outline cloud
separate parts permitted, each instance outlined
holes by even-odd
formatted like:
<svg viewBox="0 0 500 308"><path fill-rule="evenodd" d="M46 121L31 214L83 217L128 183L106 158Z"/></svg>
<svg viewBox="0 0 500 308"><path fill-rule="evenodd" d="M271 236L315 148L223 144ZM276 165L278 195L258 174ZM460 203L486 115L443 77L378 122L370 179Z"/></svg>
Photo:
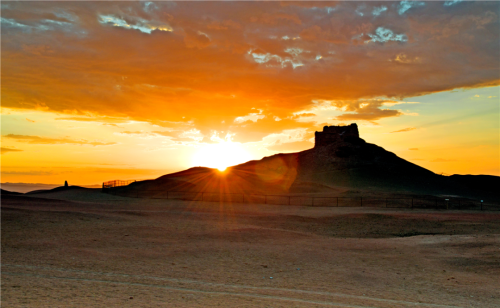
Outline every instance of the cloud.
<svg viewBox="0 0 500 308"><path fill-rule="evenodd" d="M403 0L405 1L401 1L398 8L398 14L401 15L408 11L409 9L417 7L425 6L425 2L410 0Z"/></svg>
<svg viewBox="0 0 500 308"><path fill-rule="evenodd" d="M121 27L127 29L131 29L138 30L143 33L151 34L154 30L170 32L174 30L168 25L151 21L136 17L133 24L126 21L125 19L111 15L99 15L99 23L107 25L111 25L115 27Z"/></svg>
<svg viewBox="0 0 500 308"><path fill-rule="evenodd" d="M290 152L294 152L301 151L305 149L311 148L315 145L312 142L308 141L295 141L297 142L283 143L277 144L270 146L267 147L268 150L274 151L282 153Z"/></svg>
<svg viewBox="0 0 500 308"><path fill-rule="evenodd" d="M151 12L158 9L158 7L155 3L150 1L145 1L147 2L143 2L144 11L147 12Z"/></svg>
<svg viewBox="0 0 500 308"><path fill-rule="evenodd" d="M222 21L213 21L205 26L209 29L216 30L222 30L237 29L241 29L241 24L232 20L226 20Z"/></svg>
<svg viewBox="0 0 500 308"><path fill-rule="evenodd" d="M57 18L51 19L46 18L42 18L36 21L31 21L26 23L20 22L14 19L0 17L0 22L3 28L13 32L18 32L20 31L27 34L35 33L39 33L49 31L58 31L75 34L76 35L83 36L87 33L84 29L80 29L74 22L73 24L74 19L67 20L61 20L60 16L64 18L61 19L66 19L67 16L63 17L63 14L54 13L55 17L59 17L59 21Z"/></svg>
<svg viewBox="0 0 500 308"><path fill-rule="evenodd" d="M251 18L251 21L270 25L286 24L290 24L290 23L299 25L303 23L302 22L298 16L294 14L278 13L274 14L264 13L259 16L255 16Z"/></svg>
<svg viewBox="0 0 500 308"><path fill-rule="evenodd" d="M345 101L330 101L331 106L343 111L354 112L352 113L345 113L340 115L336 117L337 120L342 121L362 120L372 122L379 120L383 118L392 117L396 117L402 115L402 112L398 110L388 109L381 109L385 101L376 99L372 100L367 100Z"/></svg>
<svg viewBox="0 0 500 308"><path fill-rule="evenodd" d="M407 42L408 40L407 36L404 34L395 34L392 30L382 27L378 27L375 32L375 34L366 34L372 39L370 40L365 41L365 43L374 42L379 42L383 43L391 41L402 42Z"/></svg>
<svg viewBox="0 0 500 308"><path fill-rule="evenodd" d="M205 137L200 131L194 130L190 130L186 131L123 131L114 134L121 135L137 137L145 139L158 138L164 138L166 137L169 142L186 144L189 143L198 143L203 140L210 143ZM162 142L165 143L165 141Z"/></svg>
<svg viewBox="0 0 500 308"><path fill-rule="evenodd" d="M185 33L184 41L187 47L191 48L195 47L201 49L207 47L211 44L211 40L207 34L199 31L195 31L190 29L185 29Z"/></svg>
<svg viewBox="0 0 500 308"><path fill-rule="evenodd" d="M268 67L279 67L284 68L290 65L294 69L298 67L305 65L296 59L297 55L296 50L292 57L281 57L277 55L273 55L269 53L262 53L254 52L253 50L249 50L248 54L250 54L253 58L256 63L263 64Z"/></svg>
<svg viewBox="0 0 500 308"><path fill-rule="evenodd" d="M295 129L284 130L280 133L271 134L263 138L262 142L268 150L277 151L294 151L312 147L313 145L311 141L309 141L313 135L313 133L303 128Z"/></svg>
<svg viewBox="0 0 500 308"><path fill-rule="evenodd" d="M377 7L373 8L372 15L375 16L380 16L383 12L387 11L387 7L385 6L379 6L381 7Z"/></svg>
<svg viewBox="0 0 500 308"><path fill-rule="evenodd" d="M127 123L131 122L131 119L127 118L110 117L106 116L87 117L75 116L71 116L69 117L65 117L55 118L55 120L65 121L69 121L90 122L99 122L110 125L110 124L121 123Z"/></svg>
<svg viewBox="0 0 500 308"><path fill-rule="evenodd" d="M29 176L46 176L51 175L60 174L60 172L48 171L36 171L32 170L34 171L1 171L2 175L6 175Z"/></svg>
<svg viewBox="0 0 500 308"><path fill-rule="evenodd" d="M372 103L362 108L356 102L366 99L382 98L392 100L455 89L498 85L499 52L498 39L499 35L498 2L467 2L451 9L438 2L429 2L416 8L414 3L401 2L394 6L367 2L361 17L355 12L359 4L355 2L320 3L236 2L155 2L151 4L143 2L30 2L8 2L9 9L2 10L2 107L24 110L41 110L59 113L59 120L99 122L105 124L124 124L133 121L148 122L162 127L186 130L194 128L209 139L212 131L237 133L234 138L244 140L260 140L267 135L288 129L305 127L311 130L318 123L305 117L293 118L294 113L311 109L316 101L345 101L349 109L328 120L356 120L376 121L387 117L404 116L403 112ZM234 119L256 112L260 109L266 117L255 122L234 123ZM383 6L389 8L376 18L371 15ZM446 50L453 50L453 57L442 57ZM411 18L397 15L401 7ZM53 30L35 30L42 24ZM82 36L72 35L81 30L88 34ZM255 128L257 133L250 135L249 131Z"/></svg>
<svg viewBox="0 0 500 308"><path fill-rule="evenodd" d="M407 132L410 131L418 129L414 127L407 127L409 128L400 129L402 130L392 131L391 133Z"/></svg>
<svg viewBox="0 0 500 308"><path fill-rule="evenodd" d="M462 0L453 0L449 1L445 1L443 5L446 6L451 6L456 4L462 2Z"/></svg>
<svg viewBox="0 0 500 308"><path fill-rule="evenodd" d="M27 121L33 123L37 122L36 121L26 118Z"/></svg>
<svg viewBox="0 0 500 308"><path fill-rule="evenodd" d="M415 57L411 58L405 54L403 53L401 53L397 55L390 61L393 61L404 64L420 63L421 61L420 57Z"/></svg>
<svg viewBox="0 0 500 308"><path fill-rule="evenodd" d="M1 147L1 154L4 154L10 152L17 152L24 151L19 149L9 148Z"/></svg>
<svg viewBox="0 0 500 308"><path fill-rule="evenodd" d="M410 148L408 149L413 151L420 150L418 148Z"/></svg>
<svg viewBox="0 0 500 308"><path fill-rule="evenodd" d="M156 137L160 136L159 135L152 132L138 131L124 131L120 132L116 132L115 134L120 135L131 136L143 138L148 139Z"/></svg>
<svg viewBox="0 0 500 308"><path fill-rule="evenodd" d="M279 136L285 131L294 131L295 129L299 129L309 136L313 136L316 125L313 121L303 122L297 122L295 118L284 118L277 121L275 117L271 114L256 121L248 121L241 123L234 123L227 128L234 136L232 137L233 141L245 143L246 142L253 142L262 141L270 136ZM268 144L270 142L268 138L267 140ZM295 141L303 140L304 139L299 139Z"/></svg>
<svg viewBox="0 0 500 308"><path fill-rule="evenodd" d="M259 110L259 113L251 113L245 116L242 116L235 118L234 122L236 123L240 123L240 124L245 122L250 121L256 122L257 120L262 119L266 116L262 114L262 110Z"/></svg>
<svg viewBox="0 0 500 308"><path fill-rule="evenodd" d="M49 138L37 136L24 135L8 134L1 137L19 142L34 144L44 144L48 145L53 144L67 144L82 145L101 146L105 146L117 144L116 142L91 141L83 139L78 140L67 138L68 137L62 138Z"/></svg>

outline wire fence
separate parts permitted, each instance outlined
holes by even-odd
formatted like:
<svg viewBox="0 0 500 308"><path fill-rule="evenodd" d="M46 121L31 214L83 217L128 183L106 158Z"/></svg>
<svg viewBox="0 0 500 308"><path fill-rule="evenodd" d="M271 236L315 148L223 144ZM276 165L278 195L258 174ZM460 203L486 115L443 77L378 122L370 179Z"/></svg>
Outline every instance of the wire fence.
<svg viewBox="0 0 500 308"><path fill-rule="evenodd" d="M103 182L103 189L109 188L122 186L126 186L134 182L136 182L136 180L110 180L112 181Z"/></svg>
<svg viewBox="0 0 500 308"><path fill-rule="evenodd" d="M198 192L173 191L157 190L148 190L122 191L111 188L107 188L102 191L111 194L137 198L160 199L183 200L213 202L242 203L249 203L283 205L312 206L317 207L371 207L421 209L485 210L500 211L500 203L484 200L476 200L464 198L444 198L428 196L424 196L397 198L357 197L327 196L329 197L286 195L271 195L243 193Z"/></svg>

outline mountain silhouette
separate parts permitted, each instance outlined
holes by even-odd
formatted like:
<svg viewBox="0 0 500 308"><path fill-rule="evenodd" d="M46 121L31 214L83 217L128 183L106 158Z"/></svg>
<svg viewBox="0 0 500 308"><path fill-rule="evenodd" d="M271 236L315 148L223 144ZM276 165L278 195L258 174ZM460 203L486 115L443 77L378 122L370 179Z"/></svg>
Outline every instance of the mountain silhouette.
<svg viewBox="0 0 500 308"><path fill-rule="evenodd" d="M377 145L368 143L360 138L356 123L348 126L325 126L322 132L316 132L314 148L297 153L279 154L227 168L224 172L212 168L198 167L160 177L154 180L139 181L123 187L113 188L114 192L125 195L140 194L162 194L168 191L230 193L263 194L307 193L330 192L361 189L367 191L394 193L401 192L420 194L447 194L481 198L499 199L500 177L484 175L461 175L445 176L436 174L431 171L403 159Z"/></svg>

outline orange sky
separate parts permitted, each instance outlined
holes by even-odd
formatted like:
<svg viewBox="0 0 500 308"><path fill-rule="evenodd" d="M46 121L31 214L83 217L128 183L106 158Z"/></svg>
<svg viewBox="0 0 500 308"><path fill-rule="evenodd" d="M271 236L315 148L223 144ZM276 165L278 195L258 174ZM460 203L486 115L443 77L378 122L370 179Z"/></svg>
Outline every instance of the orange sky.
<svg viewBox="0 0 500 308"><path fill-rule="evenodd" d="M234 164L282 152L293 152L311 148L314 132L326 125L359 123L361 137L437 173L486 174L500 175L499 156L499 2L489 2L255 2L2 2L1 20L2 162L2 182L58 183L67 180L74 184L94 184L113 179L146 179L198 165Z"/></svg>

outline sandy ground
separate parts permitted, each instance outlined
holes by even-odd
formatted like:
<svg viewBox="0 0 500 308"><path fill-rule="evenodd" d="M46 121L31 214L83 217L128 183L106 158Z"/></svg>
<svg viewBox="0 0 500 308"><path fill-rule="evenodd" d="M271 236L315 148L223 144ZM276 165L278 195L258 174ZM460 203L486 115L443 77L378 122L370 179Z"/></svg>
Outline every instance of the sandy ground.
<svg viewBox="0 0 500 308"><path fill-rule="evenodd" d="M49 197L61 200L2 196L1 228L2 260L2 307L89 307L93 306L130 307L374 307L500 307L500 212L491 212L362 208L333 208L220 203L161 200L132 199L96 193L92 195L73 195L66 193Z"/></svg>

